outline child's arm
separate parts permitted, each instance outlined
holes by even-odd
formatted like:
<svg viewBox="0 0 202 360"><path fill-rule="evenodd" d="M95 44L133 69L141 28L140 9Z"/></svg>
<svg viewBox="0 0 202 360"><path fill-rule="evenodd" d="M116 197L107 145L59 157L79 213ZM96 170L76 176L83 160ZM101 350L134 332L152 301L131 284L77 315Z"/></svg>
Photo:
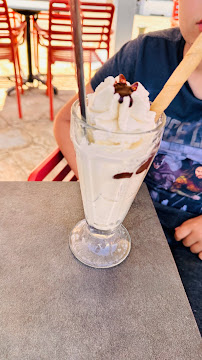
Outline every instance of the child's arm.
<svg viewBox="0 0 202 360"><path fill-rule="evenodd" d="M186 221L181 225L175 229L175 239L178 241L182 240L183 245L187 247L190 247L190 252L198 254L198 256L202 261L202 215L199 216Z"/></svg>
<svg viewBox="0 0 202 360"><path fill-rule="evenodd" d="M71 108L72 104L77 100L78 96L78 94L77 94L67 103L63 106L56 116L54 122L54 134L59 147L64 156L67 160L71 168L74 172L78 179L78 172L76 162L76 157L72 142L71 143L70 134L70 128ZM93 91L93 90L90 83L89 82L86 86L86 94L94 92Z"/></svg>

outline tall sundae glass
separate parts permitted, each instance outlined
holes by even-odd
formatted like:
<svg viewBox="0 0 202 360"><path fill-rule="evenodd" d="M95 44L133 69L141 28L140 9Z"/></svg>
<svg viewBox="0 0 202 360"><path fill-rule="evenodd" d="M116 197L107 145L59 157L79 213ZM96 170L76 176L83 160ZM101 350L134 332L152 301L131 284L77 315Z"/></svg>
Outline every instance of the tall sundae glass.
<svg viewBox="0 0 202 360"><path fill-rule="evenodd" d="M75 148L85 219L76 224L70 235L70 247L75 257L85 264L97 268L107 268L112 267L122 262L130 252L131 244L130 234L122 224L140 187L159 146L161 139L165 122L164 114L155 122L155 113L150 111L150 105L148 100L147 111L140 110L143 117L139 122L139 114L133 122L133 126L129 126L132 111L136 112L130 104L137 105L136 109L138 114L138 98L143 93L148 99L148 93L139 82L133 88L121 77L117 80L111 77L105 80L106 84L101 86L97 91L87 99L87 122L82 120L78 100L73 104L71 122L71 138ZM113 84L112 104L110 106L113 112L105 111L105 116L99 112L94 111L96 101L102 97L103 91L107 93ZM120 79L132 92L127 96L122 94L114 88L113 82L120 85ZM139 87L139 94L133 94L135 87ZM108 120L108 115L112 117L114 121ZM149 123L152 117L152 125ZM123 125L124 121L129 123ZM117 103L117 108L113 105ZM123 111L119 109L123 106Z"/></svg>

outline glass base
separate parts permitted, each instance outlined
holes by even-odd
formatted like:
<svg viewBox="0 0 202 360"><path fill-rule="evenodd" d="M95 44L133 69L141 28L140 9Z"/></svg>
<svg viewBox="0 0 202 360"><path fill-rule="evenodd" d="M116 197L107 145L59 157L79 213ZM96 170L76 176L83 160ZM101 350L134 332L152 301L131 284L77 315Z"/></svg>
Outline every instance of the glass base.
<svg viewBox="0 0 202 360"><path fill-rule="evenodd" d="M69 241L70 248L75 257L83 263L91 267L98 268L109 268L117 265L121 263L128 255L130 251L131 247L131 241L129 233L123 225L119 225L115 230L111 231L104 231L93 228L88 225L85 219L76 224L71 233Z"/></svg>

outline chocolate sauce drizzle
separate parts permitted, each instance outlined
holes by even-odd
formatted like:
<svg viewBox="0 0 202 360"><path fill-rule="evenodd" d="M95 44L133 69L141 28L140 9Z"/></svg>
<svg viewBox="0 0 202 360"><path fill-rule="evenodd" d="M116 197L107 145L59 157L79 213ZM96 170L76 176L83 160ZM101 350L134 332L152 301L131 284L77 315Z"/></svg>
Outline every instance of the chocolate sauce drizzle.
<svg viewBox="0 0 202 360"><path fill-rule="evenodd" d="M149 168L150 165L154 157L154 154L153 154L143 163L142 163L136 172L136 174L139 174L148 168ZM119 173L114 175L113 178L116 179L130 178L133 174L134 173L124 172L123 173Z"/></svg>
<svg viewBox="0 0 202 360"><path fill-rule="evenodd" d="M114 179L118 179L129 178L133 175L133 173L125 172L121 173L120 173L113 176Z"/></svg>
<svg viewBox="0 0 202 360"><path fill-rule="evenodd" d="M129 108L130 107L131 107L133 103L133 100L131 96L132 93L137 90L138 84L137 82L136 82L130 86L128 85L127 84L126 79L123 74L120 74L119 77L119 82L115 81L114 88L115 88L115 92L113 93L117 93L120 95L119 100L120 105L123 101L123 99L125 96L129 96L130 98ZM131 172L122 172L124 173L119 173L114 175L113 178L116 179L120 179L129 178L134 174ZM145 163L139 168L137 173L141 172L144 166L147 166L147 163Z"/></svg>
<svg viewBox="0 0 202 360"><path fill-rule="evenodd" d="M129 108L130 107L131 107L133 103L133 100L131 96L132 93L137 90L138 84L137 82L129 86L127 83L126 79L123 74L120 74L119 77L119 82L115 81L114 85L115 91L114 93L118 93L120 95L119 100L120 105L122 102L123 104L123 99L125 96L129 96L130 98Z"/></svg>

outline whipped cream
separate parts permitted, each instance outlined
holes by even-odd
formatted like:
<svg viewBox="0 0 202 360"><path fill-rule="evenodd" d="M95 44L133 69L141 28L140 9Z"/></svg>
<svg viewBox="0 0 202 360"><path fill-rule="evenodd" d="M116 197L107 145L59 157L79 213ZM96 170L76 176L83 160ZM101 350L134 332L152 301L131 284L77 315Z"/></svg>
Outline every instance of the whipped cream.
<svg viewBox="0 0 202 360"><path fill-rule="evenodd" d="M127 132L148 131L153 129L156 127L155 118L156 113L150 110L149 92L145 89L141 83L137 82L132 85L128 82L126 80L123 75L120 75L115 78L111 76L107 77L103 82L99 84L94 93L88 95L87 120L89 124L105 130L116 132ZM126 94L122 95L125 91ZM115 89L117 85L118 89Z"/></svg>

